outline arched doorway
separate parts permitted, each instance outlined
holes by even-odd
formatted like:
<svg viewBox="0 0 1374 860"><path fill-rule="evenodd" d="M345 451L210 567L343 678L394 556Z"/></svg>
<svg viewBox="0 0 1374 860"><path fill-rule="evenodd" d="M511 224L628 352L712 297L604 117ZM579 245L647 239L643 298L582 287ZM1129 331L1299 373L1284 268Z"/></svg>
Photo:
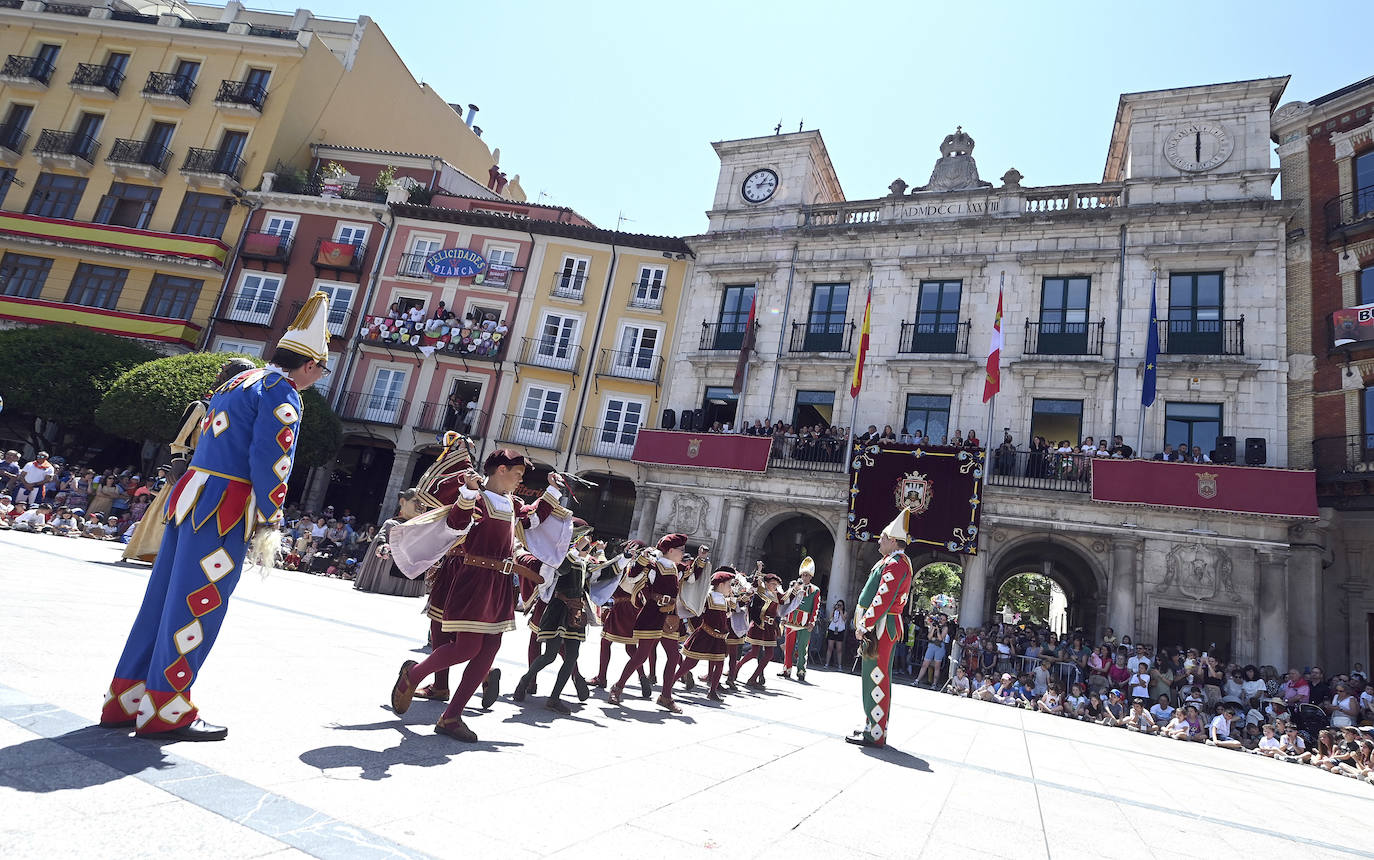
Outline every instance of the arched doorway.
<svg viewBox="0 0 1374 860"><path fill-rule="evenodd" d="M767 572L775 573L782 579L784 587L796 577L802 558L809 555L817 566L813 582L826 594L834 546L834 539L829 527L816 518L803 514L794 514L774 524L763 540L760 557ZM748 573L754 569L754 559L739 561Z"/></svg>
<svg viewBox="0 0 1374 860"><path fill-rule="evenodd" d="M586 472L579 475L585 480L598 486L592 487L574 485L572 489L576 498L573 508L575 514L585 520L594 528L596 539L613 540L623 540L628 538L636 500L636 491L634 482L627 478L606 472Z"/></svg>
<svg viewBox="0 0 1374 860"><path fill-rule="evenodd" d="M389 441L363 436L351 436L346 438L331 468L331 479L325 495L324 504L334 506L336 516L343 516L346 511L356 516L358 524L382 522L378 517L383 514L389 516L394 499L388 500L383 499L394 461L394 449Z"/></svg>
<svg viewBox="0 0 1374 860"><path fill-rule="evenodd" d="M951 617L957 616L959 609L959 599L962 587L962 568L957 562L943 559L932 560L924 555L918 558L912 558L914 573L908 605L911 611L943 613Z"/></svg>
<svg viewBox="0 0 1374 860"><path fill-rule="evenodd" d="M1067 595L1058 582L1040 573L1024 572L1010 577L1000 585L993 609L1005 623L1029 623L1037 627L1043 626L1062 636L1068 632Z"/></svg>
<svg viewBox="0 0 1374 860"><path fill-rule="evenodd" d="M1086 636L1095 640L1102 611L1105 582L1091 560L1066 542L1039 538L1033 538L1010 547L995 560L995 573L987 593L984 617L992 622L1000 619L1001 604L999 600L1005 583L1020 574L1035 574L1053 582L1063 593L1063 624L1068 633L1081 628Z"/></svg>

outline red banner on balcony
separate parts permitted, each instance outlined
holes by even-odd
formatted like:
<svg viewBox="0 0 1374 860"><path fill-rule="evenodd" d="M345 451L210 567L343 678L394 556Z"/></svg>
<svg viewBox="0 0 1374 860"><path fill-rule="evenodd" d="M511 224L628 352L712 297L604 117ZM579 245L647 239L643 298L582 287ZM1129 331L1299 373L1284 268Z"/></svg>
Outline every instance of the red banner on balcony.
<svg viewBox="0 0 1374 860"><path fill-rule="evenodd" d="M1299 518L1318 518L1315 473L1310 471L1209 464L1174 463L1145 460L1095 459L1092 464L1092 500L1097 501L1159 507L1221 511L1232 513Z"/></svg>
<svg viewBox="0 0 1374 860"><path fill-rule="evenodd" d="M1374 341L1374 304L1366 304L1335 311L1332 315L1333 345L1339 347L1359 342Z"/></svg>
<svg viewBox="0 0 1374 860"><path fill-rule="evenodd" d="M855 541L876 541L882 530L896 517L901 506L911 509L908 524L912 547L931 546L962 554L976 555L986 454L984 449L922 448L906 445L884 445L857 443L854 447L846 538Z"/></svg>
<svg viewBox="0 0 1374 860"><path fill-rule="evenodd" d="M736 434L695 433L640 429L630 460L638 463L761 473L766 471L772 442L771 437L754 437Z"/></svg>
<svg viewBox="0 0 1374 860"><path fill-rule="evenodd" d="M346 268L353 264L354 258L355 246L347 243L325 241L320 243L319 251L317 257L317 263L327 267Z"/></svg>

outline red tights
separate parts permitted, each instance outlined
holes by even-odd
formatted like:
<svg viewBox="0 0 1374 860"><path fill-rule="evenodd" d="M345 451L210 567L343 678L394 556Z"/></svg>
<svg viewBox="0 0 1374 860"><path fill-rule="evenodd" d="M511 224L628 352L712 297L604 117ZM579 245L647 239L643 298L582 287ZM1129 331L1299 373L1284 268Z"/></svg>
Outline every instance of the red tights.
<svg viewBox="0 0 1374 860"><path fill-rule="evenodd" d="M436 648L428 658L411 669L409 675L412 684L416 686L431 674L435 674L437 684L441 671L446 677L448 668L463 662L467 663L458 688L454 693L443 715L442 719L459 719L467 703L481 683L485 680L498 652L502 637L501 633L485 634L470 632L447 633L453 640Z"/></svg>
<svg viewBox="0 0 1374 860"><path fill-rule="evenodd" d="M730 682L733 683L743 665L751 660L757 660L757 667L750 679L750 683L762 683L766 666L771 659L773 648L768 646L753 645L747 655L731 666L729 677Z"/></svg>
<svg viewBox="0 0 1374 860"><path fill-rule="evenodd" d="M724 663L722 659L709 662L707 677L708 691L712 693L718 693ZM691 658L683 659L681 666L672 680L671 684L666 685L670 689L690 673L698 663L699 659Z"/></svg>
<svg viewBox="0 0 1374 860"><path fill-rule="evenodd" d="M632 652L630 659L619 681L614 687L621 690L632 675L641 670L647 662L650 674L654 672L652 660L658 643L663 643L665 655L665 679L675 679L680 654L677 640L665 639L650 639L639 641ZM672 683L664 683L663 688L663 695L671 697Z"/></svg>

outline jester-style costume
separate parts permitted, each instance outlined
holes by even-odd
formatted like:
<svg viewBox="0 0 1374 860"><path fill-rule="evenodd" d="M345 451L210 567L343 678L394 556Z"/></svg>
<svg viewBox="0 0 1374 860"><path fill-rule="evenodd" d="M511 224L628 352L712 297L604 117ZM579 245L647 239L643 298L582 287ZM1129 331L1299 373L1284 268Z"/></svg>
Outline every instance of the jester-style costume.
<svg viewBox="0 0 1374 860"><path fill-rule="evenodd" d="M847 740L861 745L882 747L886 745L888 719L891 708L891 665L893 648L903 635L902 614L908 599L913 573L911 564L903 549L907 539L905 510L883 533L898 540L901 545L874 565L857 602L855 617L856 634L863 639L861 670L865 726Z"/></svg>
<svg viewBox="0 0 1374 860"><path fill-rule="evenodd" d="M230 597L239 579L255 527L280 520L302 415L301 399L294 385L280 369L271 367L243 372L215 391L209 403L191 465L169 494L163 512L167 523L142 603L109 688L101 718L102 725L120 728L132 723L140 735L154 735L187 727L198 717L190 696L191 687L217 638Z"/></svg>
<svg viewBox="0 0 1374 860"><path fill-rule="evenodd" d="M789 677L795 659L797 667L797 678L800 682L805 680L811 631L820 607L820 589L804 579L795 585L793 599L798 602L782 621L785 632L783 677ZM808 557L802 560L800 571L803 577L814 573L814 562Z"/></svg>

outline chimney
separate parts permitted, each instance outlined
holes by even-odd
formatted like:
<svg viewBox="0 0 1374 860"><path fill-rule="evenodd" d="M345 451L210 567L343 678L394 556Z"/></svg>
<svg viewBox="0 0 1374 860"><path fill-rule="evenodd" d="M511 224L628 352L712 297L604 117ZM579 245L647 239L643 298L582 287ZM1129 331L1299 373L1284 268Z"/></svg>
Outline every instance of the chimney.
<svg viewBox="0 0 1374 860"><path fill-rule="evenodd" d="M473 125L472 129L476 136L481 137L482 131L481 127Z"/></svg>
<svg viewBox="0 0 1374 860"><path fill-rule="evenodd" d="M468 112L465 121L470 128L473 124L475 116L479 109L475 104L468 104Z"/></svg>

